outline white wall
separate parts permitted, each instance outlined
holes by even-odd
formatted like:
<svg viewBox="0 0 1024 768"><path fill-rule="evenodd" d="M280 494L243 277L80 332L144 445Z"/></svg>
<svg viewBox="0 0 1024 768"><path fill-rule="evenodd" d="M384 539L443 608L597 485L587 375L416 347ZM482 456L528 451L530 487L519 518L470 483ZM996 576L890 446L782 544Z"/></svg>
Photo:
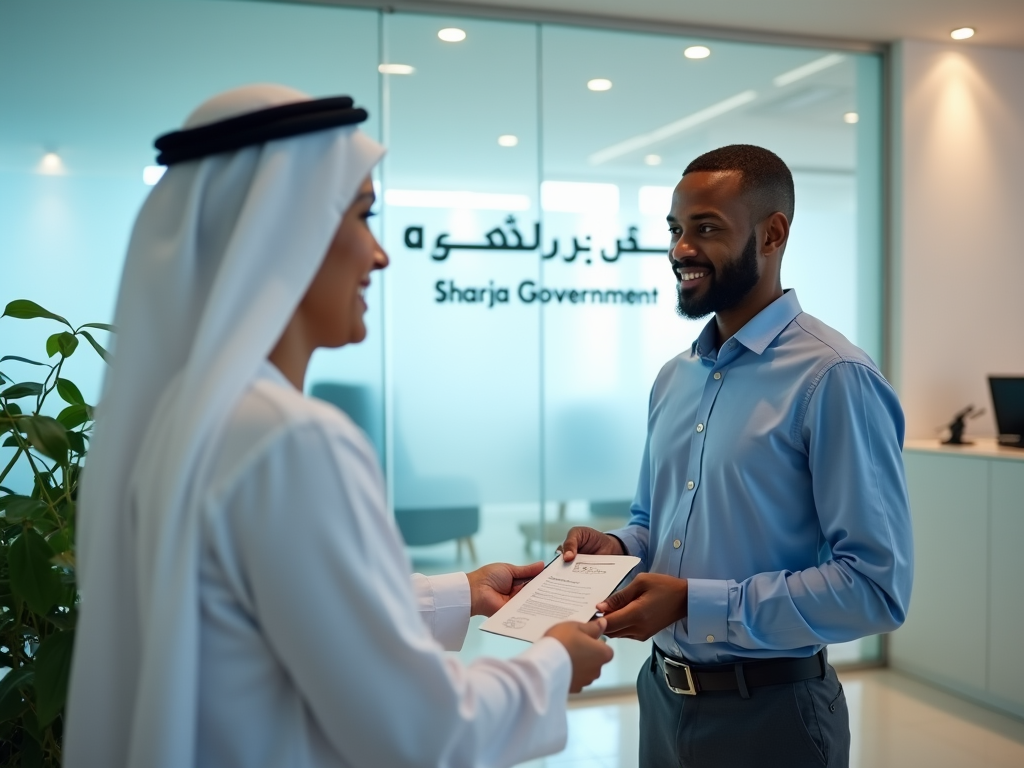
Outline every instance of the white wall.
<svg viewBox="0 0 1024 768"><path fill-rule="evenodd" d="M968 435L995 434L986 376L991 373L1024 374L1024 163L1024 51L903 40L895 49L892 308L890 371L907 412L907 437L932 438L954 412L970 403L988 408L987 414L969 425Z"/></svg>

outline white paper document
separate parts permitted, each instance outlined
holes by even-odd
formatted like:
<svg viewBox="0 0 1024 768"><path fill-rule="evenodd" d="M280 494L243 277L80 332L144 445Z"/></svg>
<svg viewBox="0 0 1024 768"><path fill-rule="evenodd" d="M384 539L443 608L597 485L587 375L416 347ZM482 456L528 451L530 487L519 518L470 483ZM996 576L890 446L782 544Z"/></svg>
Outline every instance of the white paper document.
<svg viewBox="0 0 1024 768"><path fill-rule="evenodd" d="M595 606L609 596L641 560L637 557L629 556L577 554L574 560L566 562L559 556L507 603L481 625L480 630L532 642L540 639L549 628L563 621L588 622L597 612Z"/></svg>

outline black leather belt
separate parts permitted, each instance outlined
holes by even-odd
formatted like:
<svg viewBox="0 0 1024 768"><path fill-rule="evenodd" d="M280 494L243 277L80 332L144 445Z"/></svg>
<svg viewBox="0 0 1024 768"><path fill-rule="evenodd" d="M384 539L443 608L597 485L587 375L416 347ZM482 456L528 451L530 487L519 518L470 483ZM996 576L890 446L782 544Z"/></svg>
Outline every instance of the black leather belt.
<svg viewBox="0 0 1024 768"><path fill-rule="evenodd" d="M738 691L743 698L749 698L748 688L789 683L816 678L824 678L827 664L823 650L807 658L785 658L750 661L719 665L695 665L667 655L657 645L653 645L653 656L669 690L680 695L695 695L700 692L719 691Z"/></svg>

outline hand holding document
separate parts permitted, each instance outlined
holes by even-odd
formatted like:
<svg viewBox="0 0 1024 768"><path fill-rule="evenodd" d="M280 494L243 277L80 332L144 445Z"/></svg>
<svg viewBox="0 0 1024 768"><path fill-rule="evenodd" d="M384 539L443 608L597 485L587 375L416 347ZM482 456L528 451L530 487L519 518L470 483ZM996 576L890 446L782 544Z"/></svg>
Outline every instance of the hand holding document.
<svg viewBox="0 0 1024 768"><path fill-rule="evenodd" d="M480 626L481 630L531 642L538 640L554 625L566 621L587 622L596 614L595 605L609 596L640 561L638 557L617 555L592 555L578 554L571 562L565 562L560 555L493 615Z"/></svg>

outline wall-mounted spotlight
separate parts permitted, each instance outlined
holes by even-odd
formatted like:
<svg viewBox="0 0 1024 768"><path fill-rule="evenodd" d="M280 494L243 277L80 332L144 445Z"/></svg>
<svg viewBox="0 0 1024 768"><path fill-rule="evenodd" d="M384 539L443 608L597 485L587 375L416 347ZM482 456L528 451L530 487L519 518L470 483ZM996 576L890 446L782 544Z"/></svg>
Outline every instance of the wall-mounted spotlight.
<svg viewBox="0 0 1024 768"><path fill-rule="evenodd" d="M709 57L712 51L707 46L699 45L695 46L690 46L684 50L684 56L689 59L703 59Z"/></svg>
<svg viewBox="0 0 1024 768"><path fill-rule="evenodd" d="M848 124L856 124L859 120L859 113L851 111L843 114L843 121Z"/></svg>
<svg viewBox="0 0 1024 768"><path fill-rule="evenodd" d="M415 69L412 65L392 63L390 64L380 64L378 67L378 71L383 74L400 75L410 75L415 73Z"/></svg>
<svg viewBox="0 0 1024 768"><path fill-rule="evenodd" d="M519 141L518 137L516 135L506 134L498 137L497 141L500 146L505 147L514 147L518 145Z"/></svg>
<svg viewBox="0 0 1024 768"><path fill-rule="evenodd" d="M657 166L661 164L662 160L661 156L656 154L649 154L644 157L644 163L649 166Z"/></svg>
<svg viewBox="0 0 1024 768"><path fill-rule="evenodd" d="M610 80L603 78L596 78L588 81L587 86L589 90L598 92L607 91L612 88L612 83Z"/></svg>
<svg viewBox="0 0 1024 768"><path fill-rule="evenodd" d="M955 40L962 40L970 38L975 35L975 29L970 27L961 27L950 32L950 37Z"/></svg>
<svg viewBox="0 0 1024 768"><path fill-rule="evenodd" d="M445 42L460 42L465 40L467 36L466 32L459 28L445 28L438 31L437 35L439 39Z"/></svg>

